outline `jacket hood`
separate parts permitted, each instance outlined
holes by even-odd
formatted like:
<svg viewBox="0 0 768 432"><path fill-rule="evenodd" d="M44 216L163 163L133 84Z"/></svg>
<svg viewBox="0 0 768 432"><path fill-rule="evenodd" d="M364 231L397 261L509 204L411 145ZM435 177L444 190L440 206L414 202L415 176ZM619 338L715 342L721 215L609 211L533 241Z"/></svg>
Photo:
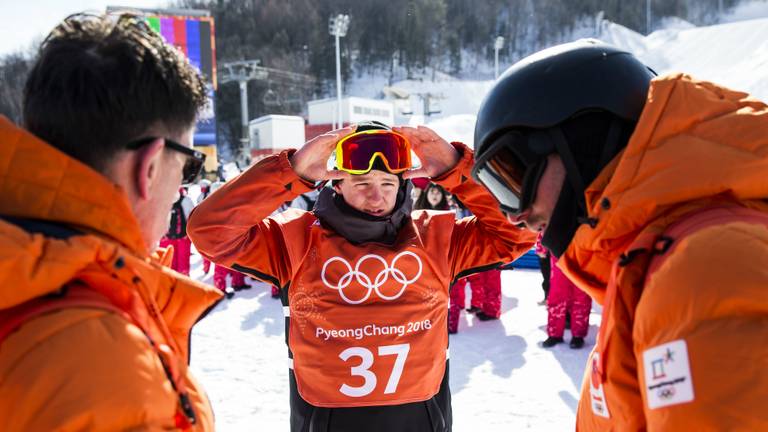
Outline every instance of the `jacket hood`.
<svg viewBox="0 0 768 432"><path fill-rule="evenodd" d="M683 208L692 209L715 200L739 201L748 206L759 207L764 205L758 201L768 198L768 183L765 179L768 168L768 106L745 93L731 90L681 74L657 78L652 81L645 107L627 146L587 189L586 198L589 216L598 219L597 227L581 226L559 263L568 276L601 303L612 265L646 226L658 219L678 215Z"/></svg>
<svg viewBox="0 0 768 432"><path fill-rule="evenodd" d="M133 276L138 277L158 303L168 305L170 295L177 297L179 308L173 315L184 316L185 323L195 318L221 295L214 288L195 282L161 266L166 257L148 255L140 229L123 191L98 173L0 117L0 216L41 221L70 226L83 234L61 239L28 232L13 223L0 218L0 310L57 290L82 273L94 271L116 275L119 268L129 272L128 287Z"/></svg>

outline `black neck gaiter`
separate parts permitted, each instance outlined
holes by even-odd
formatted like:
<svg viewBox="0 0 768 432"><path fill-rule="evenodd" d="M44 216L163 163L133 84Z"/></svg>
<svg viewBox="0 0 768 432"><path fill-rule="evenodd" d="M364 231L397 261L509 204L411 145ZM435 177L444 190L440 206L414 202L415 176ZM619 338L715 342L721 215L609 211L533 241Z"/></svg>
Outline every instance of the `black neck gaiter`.
<svg viewBox="0 0 768 432"><path fill-rule="evenodd" d="M392 213L387 216L373 216L355 209L348 205L344 200L342 196L337 194L331 187L324 188L320 193L313 212L323 225L339 234L351 243L356 244L371 242L377 242L391 245L395 243L400 229L410 218L412 207L410 195L411 184L409 180L400 187L395 207Z"/></svg>
<svg viewBox="0 0 768 432"><path fill-rule="evenodd" d="M572 187L569 182L565 180L554 209L541 242L543 246L549 250L555 257L560 258L567 248L580 225L579 220L584 216L576 196Z"/></svg>
<svg viewBox="0 0 768 432"><path fill-rule="evenodd" d="M570 120L562 125L562 130L566 138L577 172L570 172L566 164L567 175L541 243L559 258L565 252L580 225L589 221L587 217L584 191L576 192L570 177L576 174L580 179L583 187L588 187L611 160L615 158L627 144L634 130L635 123L620 119L607 112L591 112Z"/></svg>

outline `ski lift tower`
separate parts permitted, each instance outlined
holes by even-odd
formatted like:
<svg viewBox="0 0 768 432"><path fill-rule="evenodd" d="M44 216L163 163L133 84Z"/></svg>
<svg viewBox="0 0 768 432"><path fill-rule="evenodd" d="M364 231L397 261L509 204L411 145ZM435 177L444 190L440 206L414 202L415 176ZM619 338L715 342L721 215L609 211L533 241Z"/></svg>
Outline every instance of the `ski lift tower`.
<svg viewBox="0 0 768 432"><path fill-rule="evenodd" d="M260 60L248 60L226 63L220 65L220 76L219 80L221 84L225 84L229 82L238 82L240 90L241 114L241 132L240 145L237 152L237 158L244 158L250 146L248 105L247 84L249 80L265 80L269 74L266 68L260 67Z"/></svg>
<svg viewBox="0 0 768 432"><path fill-rule="evenodd" d="M335 37L336 47L336 65L337 87L338 122L339 123L338 127L342 127L342 108L341 81L340 46L340 38L346 36L348 29L350 19L348 15L344 14L339 14L336 16L329 19L329 33Z"/></svg>

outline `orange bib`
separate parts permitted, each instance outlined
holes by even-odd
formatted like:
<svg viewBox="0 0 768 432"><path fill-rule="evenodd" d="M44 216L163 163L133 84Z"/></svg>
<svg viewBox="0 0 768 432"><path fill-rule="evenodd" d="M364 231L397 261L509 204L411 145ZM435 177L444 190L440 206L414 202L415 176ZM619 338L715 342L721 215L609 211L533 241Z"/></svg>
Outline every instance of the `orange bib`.
<svg viewBox="0 0 768 432"><path fill-rule="evenodd" d="M293 367L299 393L311 405L323 407L351 407L400 404L426 400L437 394L444 375L448 344L447 327L448 291L450 276L444 248L438 252L439 257L430 256L415 236L411 225L407 225L399 243L392 247L379 244L353 245L337 235L313 229L308 252L301 260L289 291L290 322L289 346L293 354Z"/></svg>

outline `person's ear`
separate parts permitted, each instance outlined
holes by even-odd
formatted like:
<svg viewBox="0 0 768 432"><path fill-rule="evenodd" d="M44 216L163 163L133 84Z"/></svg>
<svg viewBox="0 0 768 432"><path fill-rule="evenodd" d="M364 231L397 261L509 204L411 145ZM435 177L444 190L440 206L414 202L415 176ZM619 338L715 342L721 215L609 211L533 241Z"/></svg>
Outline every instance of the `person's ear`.
<svg viewBox="0 0 768 432"><path fill-rule="evenodd" d="M335 192L340 195L343 195L341 191L341 187L340 186L342 182L340 181L336 182L334 182L334 184L332 186Z"/></svg>
<svg viewBox="0 0 768 432"><path fill-rule="evenodd" d="M136 151L136 157L135 168L133 172L133 183L136 188L137 194L141 199L148 199L153 189L156 185L161 175L161 164L163 155L164 141L161 137L146 145Z"/></svg>

